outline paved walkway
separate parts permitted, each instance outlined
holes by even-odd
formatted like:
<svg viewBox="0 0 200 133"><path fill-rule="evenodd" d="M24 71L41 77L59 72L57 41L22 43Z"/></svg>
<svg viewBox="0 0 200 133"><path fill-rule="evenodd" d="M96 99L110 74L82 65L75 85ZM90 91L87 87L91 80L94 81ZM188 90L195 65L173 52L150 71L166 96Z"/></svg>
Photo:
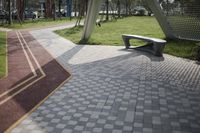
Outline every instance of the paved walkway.
<svg viewBox="0 0 200 133"><path fill-rule="evenodd" d="M11 29L5 28L0 27L0 31L4 31L8 32L9 31L13 31Z"/></svg>
<svg viewBox="0 0 200 133"><path fill-rule="evenodd" d="M33 31L30 33L38 40L40 44L48 50L67 70L71 70L73 76L71 80L67 83L51 97L39 108L12 131L14 133L47 133L81 133L94 133L98 132L111 133L195 133L200 133L200 67L195 62L167 55L162 58L155 57L149 54L144 53L131 50L124 50L124 47L106 46L90 46L76 45L69 41L51 32L57 28Z"/></svg>

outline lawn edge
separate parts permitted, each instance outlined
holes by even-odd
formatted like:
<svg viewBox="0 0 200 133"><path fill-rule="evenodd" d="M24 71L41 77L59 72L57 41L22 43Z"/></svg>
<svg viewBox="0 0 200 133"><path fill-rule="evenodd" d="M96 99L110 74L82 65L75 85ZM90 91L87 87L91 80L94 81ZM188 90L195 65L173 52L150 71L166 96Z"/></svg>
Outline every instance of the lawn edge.
<svg viewBox="0 0 200 133"><path fill-rule="evenodd" d="M62 23L57 23L49 24L44 26L42 25L38 26L38 25L32 27L34 28L30 27L15 27L17 26L13 27L1 26L0 27L4 28L8 28L14 30L35 30L47 28L61 26L61 25L65 25L67 23L73 22L72 23L74 22L74 19L67 21L60 22ZM52 22L54 22L53 20ZM23 23L22 24L23 26Z"/></svg>
<svg viewBox="0 0 200 133"><path fill-rule="evenodd" d="M0 79L3 79L7 77L8 75L8 53L7 40L7 32L5 32L5 45L4 43L5 47L5 71L3 75L1 77L0 75Z"/></svg>

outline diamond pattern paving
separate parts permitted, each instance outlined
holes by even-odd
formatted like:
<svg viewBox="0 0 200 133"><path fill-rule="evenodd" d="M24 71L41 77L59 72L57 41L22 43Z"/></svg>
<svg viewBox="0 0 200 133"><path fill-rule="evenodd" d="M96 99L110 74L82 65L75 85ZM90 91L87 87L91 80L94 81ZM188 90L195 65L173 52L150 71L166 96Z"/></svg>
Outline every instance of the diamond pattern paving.
<svg viewBox="0 0 200 133"><path fill-rule="evenodd" d="M48 30L31 31L32 35L66 68L71 70L73 78L51 97L40 107L14 129L11 133L41 133L39 132L59 133L121 133L200 133L200 67L195 62L167 55L164 55L164 58L159 58L143 53L132 50L127 51L122 47L100 46L78 46L50 32L55 29L46 29Z"/></svg>

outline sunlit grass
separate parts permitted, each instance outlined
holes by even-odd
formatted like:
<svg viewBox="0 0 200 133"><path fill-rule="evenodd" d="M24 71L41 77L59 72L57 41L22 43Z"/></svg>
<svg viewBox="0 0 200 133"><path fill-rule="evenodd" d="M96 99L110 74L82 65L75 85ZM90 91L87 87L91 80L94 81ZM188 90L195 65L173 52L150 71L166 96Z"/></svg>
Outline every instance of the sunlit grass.
<svg viewBox="0 0 200 133"><path fill-rule="evenodd" d="M133 34L140 35L157 38L165 39L165 36L158 23L154 17L150 17L144 16L146 17L130 17L111 22L103 23L101 27L96 26L93 33L91 37L88 41L87 44L96 45L112 45L119 46L124 45L122 39L121 35L124 34ZM198 42L186 41L177 41L167 40L167 44L164 51L165 53L180 57L194 59L194 49L197 43ZM58 34L74 42L74 43L81 44L81 37L83 29L83 27L75 27L73 28L55 31ZM131 40L132 44L137 46L139 45L143 45L144 43L140 41Z"/></svg>

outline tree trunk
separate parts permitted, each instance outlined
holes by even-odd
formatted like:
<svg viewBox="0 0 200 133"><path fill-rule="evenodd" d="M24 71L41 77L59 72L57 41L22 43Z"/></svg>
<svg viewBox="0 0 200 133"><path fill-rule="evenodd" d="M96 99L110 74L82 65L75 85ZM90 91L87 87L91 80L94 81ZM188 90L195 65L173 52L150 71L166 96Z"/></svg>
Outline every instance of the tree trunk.
<svg viewBox="0 0 200 133"><path fill-rule="evenodd" d="M54 4L56 4L55 0L53 0L52 5L53 17L54 22L56 19L56 5Z"/></svg>
<svg viewBox="0 0 200 133"><path fill-rule="evenodd" d="M128 4L127 0L125 0L125 16L128 16Z"/></svg>
<svg viewBox="0 0 200 133"><path fill-rule="evenodd" d="M85 4L86 6L85 2L87 1L83 0L78 1L80 2L79 5L79 11L78 18L76 22L75 26L79 26L82 18L83 17L85 13L85 7L86 9Z"/></svg>
<svg viewBox="0 0 200 133"><path fill-rule="evenodd" d="M24 19L24 2L26 1L22 0L17 0L17 14L19 17L20 21Z"/></svg>
<svg viewBox="0 0 200 133"><path fill-rule="evenodd" d="M59 6L58 4L59 8L59 17L61 17L61 6L62 0L59 0Z"/></svg>
<svg viewBox="0 0 200 133"><path fill-rule="evenodd" d="M120 14L121 10L121 5L120 0L117 1L118 14L118 18L122 17L121 16L121 12Z"/></svg>
<svg viewBox="0 0 200 133"><path fill-rule="evenodd" d="M106 6L106 21L110 20L109 19L109 0L106 0L106 4L105 2Z"/></svg>
<svg viewBox="0 0 200 133"><path fill-rule="evenodd" d="M52 18L52 0L46 0L45 8L46 7L45 13L45 17L48 18Z"/></svg>
<svg viewBox="0 0 200 133"><path fill-rule="evenodd" d="M74 13L75 11L74 17L77 17L77 2L78 1L74 0Z"/></svg>
<svg viewBox="0 0 200 133"><path fill-rule="evenodd" d="M85 5L85 11L87 15L88 4L88 0L86 0Z"/></svg>

